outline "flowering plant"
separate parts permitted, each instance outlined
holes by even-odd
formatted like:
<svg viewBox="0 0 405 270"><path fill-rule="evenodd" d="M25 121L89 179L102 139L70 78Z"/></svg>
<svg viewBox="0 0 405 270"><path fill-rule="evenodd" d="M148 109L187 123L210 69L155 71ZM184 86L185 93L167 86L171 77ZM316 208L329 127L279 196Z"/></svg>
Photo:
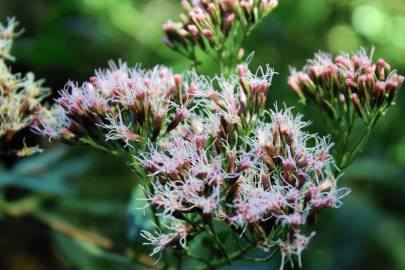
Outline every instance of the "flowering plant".
<svg viewBox="0 0 405 270"><path fill-rule="evenodd" d="M197 66L199 62L196 55L196 49L200 49L214 59L220 66L222 73L227 74L231 74L239 61L243 60L244 55L243 42L255 27L262 19L278 5L278 0L223 0L219 1L213 0L199 0L195 1L183 0L182 5L185 12L180 15L180 22L169 21L164 24L163 28L166 34L164 41L167 46L191 60L193 66Z"/></svg>
<svg viewBox="0 0 405 270"><path fill-rule="evenodd" d="M303 71L297 72L294 68L288 81L289 85L298 95L304 103L308 100L312 101L319 106L329 121L335 143L334 152L340 168L346 168L364 148L376 123L386 112L389 107L395 104L395 98L398 90L404 81L404 77L391 70L391 66L383 59L380 59L374 64L371 56L369 57L364 49L360 49L356 54L340 54L333 59L332 55L321 52L317 53L314 59L309 60ZM363 124L363 132L357 140L353 137L354 129L360 120Z"/></svg>
<svg viewBox="0 0 405 270"><path fill-rule="evenodd" d="M180 16L181 23L168 22L164 26L165 42L169 47L190 59L193 68L178 75L164 65L145 70L140 65L130 68L124 62L110 63L109 68L97 70L85 83L68 82L65 88L61 90L52 107L41 107L32 129L37 134L75 144L85 144L124 158L134 171L143 192L143 210L150 209L156 229L139 228L145 246L152 246L149 253L157 256L157 266L167 270L173 263L179 269L191 262L196 264L193 269L216 269L239 260L259 262L269 260L280 253L280 270L288 262L302 266L301 254L315 234L312 228L319 213L328 208L339 208L350 189L337 186L341 170L348 166L363 149L377 121L393 103L404 78L391 70L390 66L383 60L373 63L363 50L352 55L342 54L333 59L329 54L319 53L299 72L293 70L288 83L304 102L310 100L323 111L334 127L331 137L308 133L306 129L309 123L285 106L273 105L272 109L266 109L266 101L275 71L268 66L252 71L242 49L243 41L262 18L277 6L277 0L197 0L182 2L185 13ZM219 61L221 73L213 77L207 77L197 71L197 48ZM352 138L354 125L360 121L365 125L365 134L359 137L359 143ZM202 249L206 255L199 254Z"/></svg>
<svg viewBox="0 0 405 270"><path fill-rule="evenodd" d="M37 147L27 147L24 141L24 147L19 150L14 150L6 149L7 144L15 137L18 132L31 125L35 119L35 113L40 108L41 102L48 94L49 90L42 86L43 80L36 81L33 73L27 73L24 77L20 74L13 74L10 68L6 64L6 60L14 60L14 58L10 53L14 37L17 35L16 28L18 24L14 19L9 19L6 25L0 24L0 154L9 153L13 153L19 156L24 156L29 155L35 152L42 151Z"/></svg>

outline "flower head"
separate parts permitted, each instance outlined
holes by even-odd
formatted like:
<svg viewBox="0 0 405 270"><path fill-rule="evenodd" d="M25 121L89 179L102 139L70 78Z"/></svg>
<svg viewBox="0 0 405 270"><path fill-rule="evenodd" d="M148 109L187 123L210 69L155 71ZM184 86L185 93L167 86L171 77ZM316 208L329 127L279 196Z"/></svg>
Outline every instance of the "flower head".
<svg viewBox="0 0 405 270"><path fill-rule="evenodd" d="M315 55L314 59L308 60L308 64L304 67L303 71L297 72L293 69L289 81L290 86L301 98L311 100L318 104L332 117L336 118L349 107L353 108L361 119L367 123L379 112L384 112L389 106L393 104L396 94L404 81L404 77L391 70L391 66L384 60L380 58L376 63L372 59L372 55L368 56L366 50L362 48L357 52L350 55L344 53L337 55L334 59L331 54L320 52Z"/></svg>
<svg viewBox="0 0 405 270"><path fill-rule="evenodd" d="M30 72L25 75L19 74L14 74L6 64L6 60L13 60L14 58L10 54L13 38L17 35L16 30L18 23L13 19L9 19L6 25L0 24L0 152L3 152L3 147L13 139L18 132L34 124L36 118L35 113L41 109L41 103L48 94L49 90L43 87L43 80L36 80L34 74ZM28 147L24 144L24 148L16 152L19 155L25 155L38 151L22 151Z"/></svg>
<svg viewBox="0 0 405 270"><path fill-rule="evenodd" d="M290 261L292 268L294 265L292 257L293 255L297 256L298 260L299 267L301 268L302 266L301 256L302 252L306 249L311 239L315 236L315 232L313 232L307 236L302 234L298 231L297 231L293 234L292 239L285 241L280 241L279 243L282 259L280 270L284 269L284 264L286 261Z"/></svg>
<svg viewBox="0 0 405 270"><path fill-rule="evenodd" d="M320 52L315 54L314 58L309 60L301 72L291 68L291 75L288 80L288 84L297 95L304 101L309 100L319 107L333 127L340 127L333 130L332 137L337 146L333 151L339 167L343 169L350 164L366 145L369 132L373 129L381 115L385 114L389 107L395 104L395 97L404 80L403 76L397 74L385 60L372 61L373 49L369 56L364 48L352 54L342 53L334 57L330 54ZM353 130L363 130L364 134L359 136L365 139L356 139Z"/></svg>
<svg viewBox="0 0 405 270"><path fill-rule="evenodd" d="M163 26L166 35L164 41L167 46L195 61L195 47L199 47L205 52L219 59L224 56L217 53L219 47L228 50L235 50L228 54L232 57L239 54L240 61L243 57L241 45L236 43L240 40L234 37L236 35L246 35L270 12L278 5L278 0L261 0L257 1L237 0L221 0L195 1L183 0L182 5L184 11L180 16L180 22L167 21ZM234 62L236 59L228 59Z"/></svg>
<svg viewBox="0 0 405 270"><path fill-rule="evenodd" d="M19 33L15 31L19 23L14 19L16 18L11 18L7 20L7 24L5 25L4 25L0 23L0 58L2 61L7 60L13 60L14 58L10 53L10 51L12 47L13 40Z"/></svg>
<svg viewBox="0 0 405 270"><path fill-rule="evenodd" d="M162 66L157 66L151 69L143 69L138 66L130 68L124 63L120 62L118 64L110 63L110 68L95 71L95 75L81 85L73 82L68 82L65 88L60 91L53 111L59 111L58 115L63 117L49 117L42 115L36 129L40 133L50 138L60 138L60 128L69 130L72 136L64 136L64 138L99 146L110 151L114 151L116 147L126 148L127 151L132 151L137 144L147 138L153 141L163 134L170 132L189 117L189 111L193 109L196 94L199 90L199 83L192 80L196 77L193 73L173 74L171 70ZM115 140L117 144L109 144L105 142Z"/></svg>
<svg viewBox="0 0 405 270"><path fill-rule="evenodd" d="M147 200L159 210L158 215L167 220L185 221L190 227L196 224L205 224L212 220L218 220L229 226L230 229L242 235L249 231L255 238L256 248L279 248L282 253L282 264L293 255L297 256L301 266L301 253L306 247L313 234L306 236L299 234L300 230L306 228L309 221L326 208L337 208L341 206L341 199L349 193L348 189L337 188L337 181L332 173L333 159L329 153L330 146L327 139L309 134L303 130L309 124L302 121L301 116L294 116L290 109L268 111L269 123L257 119L251 123L256 129L250 133L249 137L239 141L231 137L219 137L214 133L207 133L205 139L212 144L198 144L201 121L194 127L178 127L183 130L187 128L186 136L179 136L175 133L159 143L150 146L151 154L141 153L140 162L151 175L153 188ZM230 98L229 103L238 102L238 96L218 93L220 100ZM197 226L186 235L191 238L203 231L203 226ZM284 231L284 238L270 240L276 232ZM221 81L223 90L228 91L233 88ZM223 113L215 113L215 117L226 120ZM234 109L224 105L223 112ZM162 248L171 246L166 244L157 246ZM211 110L217 111L218 107L213 106ZM174 243L179 244L177 237Z"/></svg>

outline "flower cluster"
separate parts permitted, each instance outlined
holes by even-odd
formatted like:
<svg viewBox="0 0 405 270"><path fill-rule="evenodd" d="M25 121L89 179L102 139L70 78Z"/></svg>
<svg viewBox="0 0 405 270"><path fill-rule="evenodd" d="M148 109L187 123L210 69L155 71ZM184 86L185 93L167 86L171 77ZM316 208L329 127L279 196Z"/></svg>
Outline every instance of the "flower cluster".
<svg viewBox="0 0 405 270"><path fill-rule="evenodd" d="M314 59L309 60L303 71L297 72L293 70L292 74L289 79L289 86L303 99L309 99L320 105L330 116L336 119L346 111L350 106L354 107L360 118L367 124L377 115L385 111L389 106L393 104L396 94L404 81L404 77L397 74L384 59L379 59L375 64L367 54L365 50L362 49L352 55L346 54L337 55L333 60L332 55L321 52L315 55Z"/></svg>
<svg viewBox="0 0 405 270"><path fill-rule="evenodd" d="M95 75L80 86L76 83L70 82L59 92L60 96L56 100L56 104L52 109L43 111L40 116L39 122L35 130L39 133L51 139L57 138L68 141L85 143L112 152L119 150L135 148L137 144L148 138L153 141L174 129L189 116L190 112L193 108L195 99L199 89L199 82L193 79L196 75L191 72L183 74L175 74L168 68L159 66L146 70L139 67L129 68L124 63L116 64L110 62L110 67L104 70L96 71Z"/></svg>
<svg viewBox="0 0 405 270"><path fill-rule="evenodd" d="M252 83L247 83L252 75L244 65L239 70L240 92L232 92L233 81L217 78L221 91L212 90L211 86L206 87L205 95L212 103L201 114L195 113L168 138L157 143L150 143L147 152L142 152L139 161L152 177L152 187L144 190L148 196L148 203L157 210L163 224L155 234L145 231L141 234L148 240L147 244L154 245L153 255L168 247L185 247L188 240L203 232L215 236L215 224L220 223L228 225L229 235L233 232L245 239L249 239L248 244L251 248L258 247L266 251L280 249L283 261L295 255L299 257L312 235L305 236L301 233L322 209L341 206L341 199L348 194L349 190L344 188L337 188L337 181L332 172L333 160L329 153L330 145L327 139L302 131L309 124L302 121L300 116L294 117L289 109L268 111L269 121L265 121L259 116L267 113L254 111L255 118L245 117L244 110L253 104L248 102L251 98L242 95L245 81L256 94L257 87L252 87ZM261 103L260 98L255 97L256 105ZM266 85L271 85L267 76L267 81Z"/></svg>
<svg viewBox="0 0 405 270"><path fill-rule="evenodd" d="M68 142L82 143L136 160L133 165L146 185L147 204L157 213L157 232L142 231L141 235L148 240L145 244L153 246L152 256L169 247L186 247L191 239L204 232L215 241L226 259L230 261L227 249L233 250L246 245L248 249L258 247L265 251L278 250L282 253L282 265L296 255L300 263L301 252L306 248L313 233L303 234L308 230L308 226L323 209L340 207L342 198L348 194L348 189L337 187L337 180L333 174L334 162L329 153L330 144L328 139L306 133L304 129L308 124L299 116L294 117L289 109L269 111L264 110L274 71L268 66L252 72L245 63L238 66L235 73L227 77L217 76L211 79L192 72L176 74L166 67L158 66L151 69L129 68L123 63L115 64L111 63L108 69L95 71L95 75L81 85L70 81L62 91L51 109L41 109L35 131L51 139L61 139ZM237 235L238 247L233 244L226 249L222 247L216 232L219 227L225 228L230 235Z"/></svg>
<svg viewBox="0 0 405 270"><path fill-rule="evenodd" d="M222 114L222 123L227 126L228 133L232 133L231 129L242 124L241 117L252 118L256 112L264 109L265 99L273 73L272 68L260 69L253 75L245 65L240 65L240 76L235 76L231 82L227 81L222 78L216 78L214 83L220 83L224 90L221 94L212 89L213 81L190 72L182 74L174 74L166 67L158 66L149 70L145 70L138 67L129 68L122 62L119 66L111 64L109 69L97 71L94 77L80 86L73 82L69 82L56 100L56 105L49 110L43 109L40 115L35 131L51 139L62 139L66 141L86 143L111 152L119 149L134 150L139 143L145 145L148 139L153 142L165 136L190 117L192 111L201 104L205 106L215 106L217 111Z"/></svg>
<svg viewBox="0 0 405 270"><path fill-rule="evenodd" d="M231 61L227 64L234 64L239 50L239 59L243 56L241 48L241 44L245 36L256 26L258 22L278 5L278 0L261 0L257 1L247 0L201 0L193 1L183 0L182 3L184 11L180 16L180 22L169 21L164 24L163 28L166 34L165 42L169 47L195 61L195 47L198 47L207 53L217 58L221 61Z"/></svg>
<svg viewBox="0 0 405 270"><path fill-rule="evenodd" d="M302 71L297 71L293 69L288 84L303 101L309 100L313 102L323 110L332 124L334 140L336 144L336 150L340 151L337 158L339 167L343 168L352 162L355 156L363 150L370 132L378 120L395 101L395 97L405 78L391 70L390 66L383 58L374 63L363 48L356 53L351 55L342 53L334 58L329 54L321 52L315 54L314 59L310 59ZM354 128L357 119L361 120L366 128L365 133L361 137L359 142L355 142L350 136ZM345 130L342 137L341 129ZM348 152L349 156L343 156ZM351 147L350 142L354 142Z"/></svg>
<svg viewBox="0 0 405 270"><path fill-rule="evenodd" d="M31 125L35 120L35 114L41 106L42 101L49 91L42 87L43 81L36 81L33 73L28 73L24 75L12 73L5 61L14 59L10 52L13 39L16 35L15 29L18 23L14 19L10 19L6 25L0 24L0 150L3 151L7 143L11 141L19 131ZM19 155L27 155L32 152L30 150L36 151L37 148L30 148L24 147L23 151L16 152Z"/></svg>
<svg viewBox="0 0 405 270"><path fill-rule="evenodd" d="M212 80L208 86L204 88L203 98L208 101L208 106L211 110L209 114L215 113L219 116L219 120L222 126L222 138L231 138L235 131L242 133L246 129L251 126L254 121L256 121L265 108L266 99L268 91L271 85L272 78L275 73L268 65L265 69L261 67L254 73L251 72L246 63L238 66L238 72L227 79L223 77L217 77ZM214 89L213 85L219 85L220 91Z"/></svg>

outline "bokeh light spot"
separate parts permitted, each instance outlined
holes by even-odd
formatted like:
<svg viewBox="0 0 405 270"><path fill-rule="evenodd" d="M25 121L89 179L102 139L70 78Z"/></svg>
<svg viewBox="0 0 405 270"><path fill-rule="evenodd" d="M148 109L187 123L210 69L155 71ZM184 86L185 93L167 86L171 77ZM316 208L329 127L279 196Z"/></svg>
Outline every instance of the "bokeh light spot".
<svg viewBox="0 0 405 270"><path fill-rule="evenodd" d="M399 16L392 19L389 34L389 39L391 40L392 44L400 48L405 49L405 17L401 17Z"/></svg>
<svg viewBox="0 0 405 270"><path fill-rule="evenodd" d="M353 13L352 17L352 21L354 29L359 33L365 36L372 37L377 35L383 30L386 17L382 10L374 6L370 5L364 5L356 8Z"/></svg>
<svg viewBox="0 0 405 270"><path fill-rule="evenodd" d="M347 25L337 25L332 28L329 32L327 37L327 41L329 49L334 53L338 53L342 51L353 51L357 50L360 45L360 41L358 37L351 27Z"/></svg>

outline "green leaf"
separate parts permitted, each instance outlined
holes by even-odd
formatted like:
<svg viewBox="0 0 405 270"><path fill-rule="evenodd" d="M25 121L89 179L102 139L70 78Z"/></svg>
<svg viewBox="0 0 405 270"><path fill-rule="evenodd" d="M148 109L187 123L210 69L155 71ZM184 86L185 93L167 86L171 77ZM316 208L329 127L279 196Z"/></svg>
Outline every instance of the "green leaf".
<svg viewBox="0 0 405 270"><path fill-rule="evenodd" d="M0 188L9 187L15 187L22 188L30 190L37 192L58 195L67 195L72 194L74 190L66 185L66 184L59 179L50 179L46 177L41 177L21 174L17 173L9 172L0 172Z"/></svg>
<svg viewBox="0 0 405 270"><path fill-rule="evenodd" d="M128 234L129 238L134 239L138 236L141 229L146 230L151 230L155 228L154 225L152 213L149 208L142 209L147 202L146 197L141 187L135 187L132 192L130 201L128 205Z"/></svg>
<svg viewBox="0 0 405 270"><path fill-rule="evenodd" d="M53 233L53 237L59 249L72 265L82 270L122 270L141 269L140 267L126 257L115 254L110 253L88 242L83 241L70 238L66 236L57 233Z"/></svg>
<svg viewBox="0 0 405 270"><path fill-rule="evenodd" d="M21 159L12 169L12 171L19 172L26 172L24 173L32 172L36 173L39 172L43 172L43 169L51 167L53 165L60 163L60 159L63 157L66 152L65 148L60 147L48 151L42 154L29 157L25 159Z"/></svg>

